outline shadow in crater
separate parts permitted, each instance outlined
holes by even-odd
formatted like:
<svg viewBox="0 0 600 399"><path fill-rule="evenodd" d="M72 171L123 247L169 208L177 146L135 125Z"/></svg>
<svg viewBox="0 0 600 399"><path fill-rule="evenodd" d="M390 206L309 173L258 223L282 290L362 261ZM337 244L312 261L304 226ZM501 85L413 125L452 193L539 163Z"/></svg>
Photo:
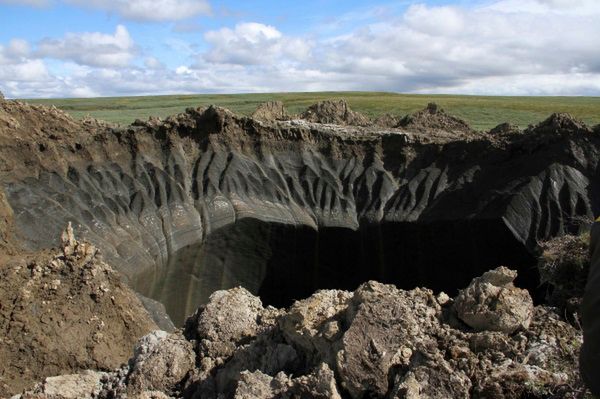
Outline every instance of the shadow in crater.
<svg viewBox="0 0 600 399"><path fill-rule="evenodd" d="M134 283L134 287L141 293L163 303L175 324L181 326L186 316L205 303L214 291L241 285L261 297L264 304L279 307L289 306L294 300L308 297L317 289L339 289L352 290L365 281L372 280L394 284L403 289L410 289L418 286L455 295L459 289L466 287L471 279L492 268L503 265L519 270L518 285L529 289L535 298L539 280L535 267L536 259L510 232L501 220L475 220L455 222L415 223L386 223L364 227L358 230L342 228L321 228L317 231L307 226L294 226L264 222L253 219L243 219L233 224L222 228L210 234L203 243L193 244L172 254L166 266L148 272Z"/></svg>

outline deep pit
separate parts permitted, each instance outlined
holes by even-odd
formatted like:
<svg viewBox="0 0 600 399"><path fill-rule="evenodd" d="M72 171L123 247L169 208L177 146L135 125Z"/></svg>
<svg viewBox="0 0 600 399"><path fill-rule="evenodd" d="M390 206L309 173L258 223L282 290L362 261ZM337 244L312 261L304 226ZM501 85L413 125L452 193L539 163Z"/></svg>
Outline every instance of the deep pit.
<svg viewBox="0 0 600 399"><path fill-rule="evenodd" d="M133 282L134 288L144 295L163 303L174 323L179 326L200 305L207 303L210 295L216 290L242 286L261 297L264 304L287 308L295 300L307 297L319 289L333 289L354 290L363 282L371 280L394 284L403 289L427 287L437 293L441 291L454 295L473 278L494 267L508 265L519 270L518 285L528 288L535 298L539 285L535 257L515 238L501 221L495 220L427 223L388 223L363 227L358 230L326 227L318 230L305 226L294 226L272 223L246 218L211 233L205 241L190 245L170 255L166 266L157 266L140 276Z"/></svg>

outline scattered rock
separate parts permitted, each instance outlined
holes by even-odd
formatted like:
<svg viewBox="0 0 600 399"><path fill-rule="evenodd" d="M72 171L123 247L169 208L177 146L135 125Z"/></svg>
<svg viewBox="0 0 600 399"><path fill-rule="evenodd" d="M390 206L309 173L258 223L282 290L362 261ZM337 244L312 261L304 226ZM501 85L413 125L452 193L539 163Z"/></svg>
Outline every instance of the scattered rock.
<svg viewBox="0 0 600 399"><path fill-rule="evenodd" d="M366 126L371 124L369 118L357 112L352 111L345 100L327 100L318 103L311 106L301 115L301 119L315 123L342 125L359 126Z"/></svg>
<svg viewBox="0 0 600 399"><path fill-rule="evenodd" d="M323 362L313 373L293 379L282 372L272 377L261 372L260 370L252 372L246 371L241 374L234 398L237 399L258 399L287 398L287 397L296 398L341 399L336 383L333 371Z"/></svg>
<svg viewBox="0 0 600 399"><path fill-rule="evenodd" d="M269 101L258 106L258 107L252 115L252 118L263 121L268 121L289 120L290 117L282 102L278 101Z"/></svg>
<svg viewBox="0 0 600 399"><path fill-rule="evenodd" d="M528 329L533 313L533 302L527 290L517 288L512 284L517 275L516 271L511 270L505 267L500 267L494 270L485 273L480 277L474 279L468 287L460 292L454 303L454 307L460 319L468 325L478 331L498 331L510 334L519 329Z"/></svg>
<svg viewBox="0 0 600 399"><path fill-rule="evenodd" d="M461 292L454 305L462 318L462 308L484 314L485 327L502 331L475 331L461 323L454 323L451 301L426 289L400 290L394 286L371 282L363 284L354 293L335 290L320 291L305 300L297 301L288 311L262 307L260 300L241 288L217 292L211 296L209 303L188 320L184 333L157 331L143 337L138 343L128 366L106 374L101 380L98 397L104 399L127 396L132 398L199 397L204 399L231 398L332 398L349 397L426 398L453 397L545 398L552 392L564 392L567 397L581 388L576 365L582 335L549 308L531 308L530 298L512 285L516 273L504 267L486 273ZM517 311L505 309L512 304Z"/></svg>
<svg viewBox="0 0 600 399"><path fill-rule="evenodd" d="M398 127L408 130L419 131L445 131L465 133L472 133L473 131L470 127L467 122L448 114L434 103L429 103L426 108L411 115L408 115L401 119L397 126Z"/></svg>

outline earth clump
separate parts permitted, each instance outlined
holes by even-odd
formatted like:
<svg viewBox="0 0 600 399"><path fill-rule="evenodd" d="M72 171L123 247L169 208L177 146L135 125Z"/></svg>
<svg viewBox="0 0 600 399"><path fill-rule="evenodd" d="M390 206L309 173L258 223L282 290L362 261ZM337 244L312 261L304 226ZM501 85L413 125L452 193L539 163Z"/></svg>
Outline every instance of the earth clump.
<svg viewBox="0 0 600 399"><path fill-rule="evenodd" d="M307 121L316 123L329 124L359 126L366 126L370 124L369 118L357 112L353 111L345 100L326 100L313 105L301 114L300 118Z"/></svg>
<svg viewBox="0 0 600 399"><path fill-rule="evenodd" d="M435 103L429 103L426 108L413 114L408 115L401 119L397 126L397 127L408 130L435 131L447 131L465 133L473 133L473 131L468 124L468 123L463 120L448 114Z"/></svg>
<svg viewBox="0 0 600 399"><path fill-rule="evenodd" d="M215 293L208 304L189 319L185 329L171 334L156 332L141 339L127 367L101 376L100 398L120 397L126 393L132 397L164 397L242 398L305 397L327 398L352 397L463 397L544 398L551 392L567 391L578 384L578 375L574 364L581 341L580 332L560 319L550 308L537 306L516 333L497 332L498 321L474 330L459 322L452 303L460 302L460 296L440 304L433 293L428 289L400 290L392 286L368 281L353 292L321 291L306 299L298 301L290 311L263 307L259 299L240 288ZM496 269L475 280L474 284L493 283L495 287L508 285L514 276L508 269ZM254 309L241 323L218 316L241 308ZM474 296L478 307L486 307L487 296ZM316 305L315 312L299 314ZM81 374L82 378L89 379L89 374ZM210 331L222 331L216 336ZM99 390L95 383L90 389Z"/></svg>

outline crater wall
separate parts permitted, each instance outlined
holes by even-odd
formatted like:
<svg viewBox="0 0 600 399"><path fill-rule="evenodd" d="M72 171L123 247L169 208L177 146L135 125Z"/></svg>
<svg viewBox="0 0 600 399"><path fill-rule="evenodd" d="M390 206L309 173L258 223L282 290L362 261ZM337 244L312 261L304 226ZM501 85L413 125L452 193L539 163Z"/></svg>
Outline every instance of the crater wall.
<svg viewBox="0 0 600 399"><path fill-rule="evenodd" d="M460 287L481 272L507 262L522 267L524 279L534 279L530 268L537 241L580 230L597 213L599 137L585 129L560 129L550 132L542 125L523 134L507 134L493 137L480 133L422 131L327 125L297 121L260 122L216 108L189 111L160 122L151 121L126 128L111 127L96 122L78 123L59 113L40 116L40 109L20 104L21 110L12 113L15 123L2 129L0 177L7 201L12 209L15 242L30 251L55 245L62 228L70 221L79 235L99 247L107 261L119 269L143 294L164 298L181 287L178 270L195 278L188 285L204 292L208 280L213 290L243 284L280 305L296 296L303 297L316 288L331 287L351 289L366 279L377 278L403 286L428 284L433 288ZM176 299L190 309L211 293L191 294L187 291ZM285 257L295 246L298 256Z"/></svg>

